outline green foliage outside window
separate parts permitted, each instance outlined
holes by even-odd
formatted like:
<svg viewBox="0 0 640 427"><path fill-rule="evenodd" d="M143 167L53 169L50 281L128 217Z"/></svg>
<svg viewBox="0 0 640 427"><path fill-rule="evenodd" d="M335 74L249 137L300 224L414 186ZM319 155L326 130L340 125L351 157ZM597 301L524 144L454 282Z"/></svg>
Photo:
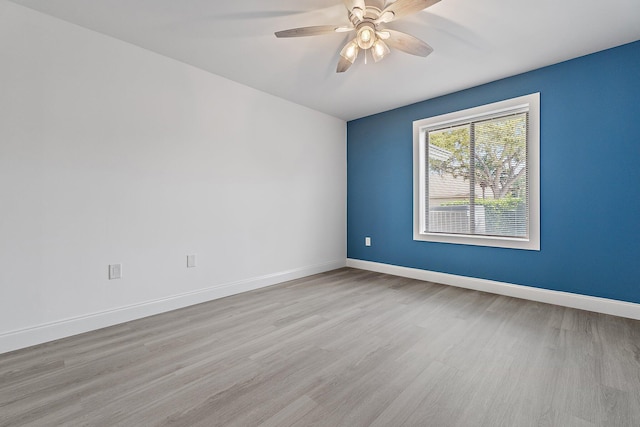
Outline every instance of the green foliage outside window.
<svg viewBox="0 0 640 427"><path fill-rule="evenodd" d="M472 172L471 155L475 166L474 181L482 190L482 198L485 199L485 189L489 190L494 199L502 199L510 196L516 198L526 195L526 140L527 118L525 113L516 115L474 123L473 127L466 125L429 132L429 145L442 150L439 158L433 157L429 160L430 172L442 175L449 174L455 178L461 177L465 180L470 180ZM473 132L475 148L471 154L471 136Z"/></svg>

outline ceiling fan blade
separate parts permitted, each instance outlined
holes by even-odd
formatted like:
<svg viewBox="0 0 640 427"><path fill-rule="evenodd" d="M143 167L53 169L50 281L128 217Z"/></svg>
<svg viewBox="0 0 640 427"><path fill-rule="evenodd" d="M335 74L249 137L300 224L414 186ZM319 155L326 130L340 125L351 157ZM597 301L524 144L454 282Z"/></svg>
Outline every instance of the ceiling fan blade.
<svg viewBox="0 0 640 427"><path fill-rule="evenodd" d="M338 73L342 73L346 71L351 67L352 63L344 57L340 56L340 59L338 63L336 72Z"/></svg>
<svg viewBox="0 0 640 427"><path fill-rule="evenodd" d="M381 12L380 17L376 22L379 23L387 23L418 12L439 2L441 0L397 0L397 1L389 5Z"/></svg>
<svg viewBox="0 0 640 427"><path fill-rule="evenodd" d="M433 52L433 48L423 41L415 37L405 33L388 29L383 30L383 32L389 33L389 37L385 41L387 45L394 48L413 55L425 57Z"/></svg>
<svg viewBox="0 0 640 427"><path fill-rule="evenodd" d="M297 28L275 32L275 36L279 38L293 37L297 37L314 36L328 34L332 33L336 33L339 28L341 29L345 27L341 27L334 25L327 25L323 26L313 26L307 27Z"/></svg>

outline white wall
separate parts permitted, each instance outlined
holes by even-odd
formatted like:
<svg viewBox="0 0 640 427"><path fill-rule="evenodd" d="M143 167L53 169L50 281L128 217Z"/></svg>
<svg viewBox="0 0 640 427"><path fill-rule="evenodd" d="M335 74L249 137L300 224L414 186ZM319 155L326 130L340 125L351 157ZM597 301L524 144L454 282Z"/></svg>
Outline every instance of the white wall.
<svg viewBox="0 0 640 427"><path fill-rule="evenodd" d="M10 3L0 0L0 352L333 268L344 265L346 257L346 125L343 121L302 107L120 41L87 30ZM123 280L107 280L107 265L123 262ZM198 255L198 268L186 269L186 254Z"/></svg>

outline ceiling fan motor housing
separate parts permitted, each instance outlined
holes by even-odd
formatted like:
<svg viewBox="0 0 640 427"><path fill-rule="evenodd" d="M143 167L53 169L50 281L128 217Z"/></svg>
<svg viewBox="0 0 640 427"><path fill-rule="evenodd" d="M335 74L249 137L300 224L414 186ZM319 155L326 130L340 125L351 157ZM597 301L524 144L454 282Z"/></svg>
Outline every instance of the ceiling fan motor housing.
<svg viewBox="0 0 640 427"><path fill-rule="evenodd" d="M361 17L358 16L351 11L348 17L352 24L356 27L363 22L373 22L377 20L380 16L382 12L379 8L375 7L376 6L367 5Z"/></svg>

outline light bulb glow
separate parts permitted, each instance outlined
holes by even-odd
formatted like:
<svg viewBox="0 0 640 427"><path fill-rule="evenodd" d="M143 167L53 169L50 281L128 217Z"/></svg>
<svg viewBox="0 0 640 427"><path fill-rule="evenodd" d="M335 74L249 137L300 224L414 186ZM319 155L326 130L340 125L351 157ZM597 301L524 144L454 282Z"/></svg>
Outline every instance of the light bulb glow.
<svg viewBox="0 0 640 427"><path fill-rule="evenodd" d="M382 40L378 39L374 44L372 50L372 55L374 59L375 62L377 62L384 58L389 52L390 54L390 50L388 47Z"/></svg>
<svg viewBox="0 0 640 427"><path fill-rule="evenodd" d="M357 43L355 39L354 39L346 45L344 47L340 53L341 56L350 62L353 63L357 57L359 48Z"/></svg>
<svg viewBox="0 0 640 427"><path fill-rule="evenodd" d="M361 34L361 40L364 42L369 42L371 38L371 31L367 29L364 29Z"/></svg>
<svg viewBox="0 0 640 427"><path fill-rule="evenodd" d="M355 57L355 53L356 51L355 46L351 45L349 45L345 54L347 58L352 59Z"/></svg>
<svg viewBox="0 0 640 427"><path fill-rule="evenodd" d="M373 49L374 47L375 54L380 56L384 54L384 50L382 44L378 42L379 43L375 43Z"/></svg>
<svg viewBox="0 0 640 427"><path fill-rule="evenodd" d="M359 29L357 35L357 42L359 47L365 50L371 48L374 43L376 39L375 32L374 28L368 25L362 25Z"/></svg>

